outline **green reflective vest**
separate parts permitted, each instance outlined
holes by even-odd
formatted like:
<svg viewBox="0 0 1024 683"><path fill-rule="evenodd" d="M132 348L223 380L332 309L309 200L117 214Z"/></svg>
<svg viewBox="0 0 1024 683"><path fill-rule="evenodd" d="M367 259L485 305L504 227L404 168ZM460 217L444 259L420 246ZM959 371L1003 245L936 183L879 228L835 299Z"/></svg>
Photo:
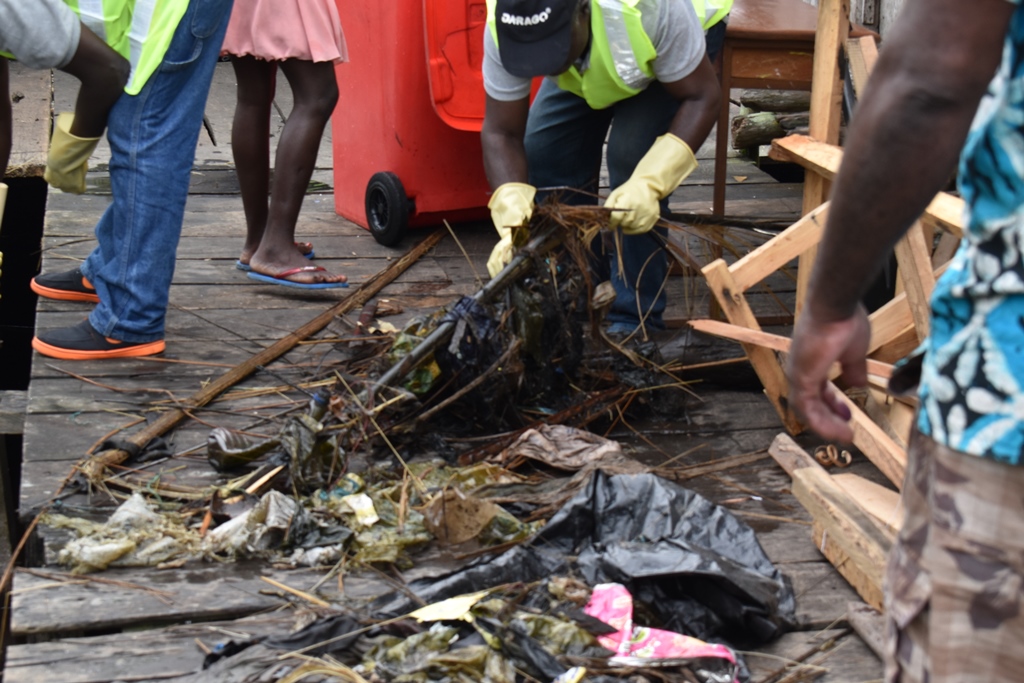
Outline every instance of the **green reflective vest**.
<svg viewBox="0 0 1024 683"><path fill-rule="evenodd" d="M128 94L138 94L149 78L159 66L171 42L179 22L187 9L189 0L64 0L80 17L83 23L131 63L131 74L125 90Z"/></svg>

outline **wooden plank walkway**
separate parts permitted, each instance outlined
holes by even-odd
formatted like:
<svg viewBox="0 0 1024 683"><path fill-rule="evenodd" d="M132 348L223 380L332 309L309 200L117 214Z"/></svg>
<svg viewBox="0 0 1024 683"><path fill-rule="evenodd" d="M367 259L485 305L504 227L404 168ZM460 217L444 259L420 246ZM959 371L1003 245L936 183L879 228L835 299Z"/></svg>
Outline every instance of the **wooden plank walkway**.
<svg viewBox="0 0 1024 683"><path fill-rule="evenodd" d="M24 461L18 502L23 525L53 498L86 451L111 434L123 436L171 406L337 303L425 235L427 230L412 231L397 250L380 247L369 233L335 215L330 192L306 196L297 237L314 241L319 263L349 276L352 289L309 292L256 284L233 267L244 231L240 197L210 192L225 168L198 168L178 255L167 325L167 351L161 358L95 362L63 362L34 355L24 426ZM58 680L67 683L174 680L198 671L204 655L196 641L211 645L244 634L282 634L293 627L296 606L280 593L268 593L262 575L306 591L322 579L323 571L281 569L253 562L158 569L118 569L80 578L56 565L55 552L68 536L44 528L27 547L26 566L16 570L10 600L4 683ZM792 583L797 597L798 629L746 658L754 681L778 680L788 660L826 667L822 682L839 683L880 679L881 665L845 621L846 603L857 597L810 541L810 517L789 492L790 479L765 453L781 426L775 412L754 385L753 373L705 373L677 418L652 418L607 434L643 462L657 464L671 458L694 473L683 484L732 510L756 530L766 552ZM458 244L449 236L380 294L404 309L388 321L396 325L476 291L494 238L489 223L457 225ZM164 483L209 484L218 476L205 463L205 441L212 425L273 432L273 423L295 400L272 393L212 403L168 436L175 459L141 467ZM99 193L75 197L54 193L49 198L44 235L43 270L70 268L92 249L92 228L109 199ZM781 185L748 165L738 164L730 193L730 214L792 221L800 207L800 187ZM239 389L273 388L300 382L333 352L332 344L305 344L238 385ZM671 285L669 318L677 321L706 314L708 295L699 278L675 277ZM343 592L331 581L316 592L326 601L349 605L393 589L374 574L346 576ZM673 208L681 212L706 213L711 201L711 163L705 163L699 173L674 195ZM742 351L682 331L665 349L689 362ZM86 304L39 300L37 329L73 324L89 312ZM60 511L103 520L111 509L104 496L80 491L59 497ZM780 275L760 305L765 316L784 313L773 298L791 296L792 284ZM341 337L350 332L357 313L334 321L326 334ZM852 470L877 479L870 466L859 462ZM728 458L753 453L730 466ZM742 230L743 239L761 239Z"/></svg>

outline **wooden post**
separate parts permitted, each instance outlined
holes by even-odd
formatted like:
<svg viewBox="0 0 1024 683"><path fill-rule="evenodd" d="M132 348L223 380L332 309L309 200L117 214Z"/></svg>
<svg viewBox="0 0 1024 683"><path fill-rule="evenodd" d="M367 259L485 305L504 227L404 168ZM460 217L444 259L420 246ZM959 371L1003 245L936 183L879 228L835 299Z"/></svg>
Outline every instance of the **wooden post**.
<svg viewBox="0 0 1024 683"><path fill-rule="evenodd" d="M810 138L831 144L838 144L841 119L842 89L839 67L840 50L849 37L849 0L821 0L818 4L818 19L815 43L809 130ZM808 171L805 175L803 203L803 213L807 214L828 199L831 183L823 177ZM813 247L800 256L797 275L796 316L800 314L813 267L817 249Z"/></svg>

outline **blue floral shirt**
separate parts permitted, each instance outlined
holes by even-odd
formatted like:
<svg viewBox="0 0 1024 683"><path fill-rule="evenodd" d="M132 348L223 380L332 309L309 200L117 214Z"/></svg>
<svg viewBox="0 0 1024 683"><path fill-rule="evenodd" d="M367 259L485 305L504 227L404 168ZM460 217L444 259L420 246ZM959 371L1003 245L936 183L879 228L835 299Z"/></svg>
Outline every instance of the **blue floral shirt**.
<svg viewBox="0 0 1024 683"><path fill-rule="evenodd" d="M959 178L960 190L968 208L965 237L947 272L940 278L933 293L931 335L926 341L921 380L918 425L921 431L951 449L1014 464L1023 464L1024 438L1024 7L1017 7L1005 44L1002 64L978 110L961 157Z"/></svg>

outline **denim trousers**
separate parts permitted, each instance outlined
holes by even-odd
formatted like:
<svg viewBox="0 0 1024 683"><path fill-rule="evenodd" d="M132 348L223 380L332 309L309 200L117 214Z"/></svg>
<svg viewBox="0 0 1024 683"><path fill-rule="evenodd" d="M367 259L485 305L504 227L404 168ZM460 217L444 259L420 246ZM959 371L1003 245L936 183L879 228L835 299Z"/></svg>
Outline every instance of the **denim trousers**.
<svg viewBox="0 0 1024 683"><path fill-rule="evenodd" d="M230 13L233 0L191 0L160 65L137 95L122 94L109 114L107 134L111 149L110 176L113 198L94 230L98 244L80 268L82 273L96 289L100 302L90 314L89 321L100 334L125 342L142 343L163 339L165 318L195 152L209 90Z"/></svg>
<svg viewBox="0 0 1024 683"><path fill-rule="evenodd" d="M596 204L602 158L606 141L609 185L612 190L628 180L636 166L657 138L667 132L680 104L660 83L654 82L639 94L601 110L592 109L583 98L559 88L553 78L545 78L530 109L524 141L531 184L538 188L537 201L541 202L551 192L556 192L560 202L573 205ZM668 230L656 226L650 232L639 235L621 235L621 259L617 256L609 235L602 234L594 243L593 273L599 282L610 278L617 296L607 315L607 321L635 327L642 321L649 330L664 330L663 314L666 304L664 284L668 271L668 261L664 245ZM713 61L721 47L725 29L724 22L709 30L705 38L708 57ZM668 216L668 201L667 197L661 201L661 215ZM552 190L544 188L573 188Z"/></svg>

